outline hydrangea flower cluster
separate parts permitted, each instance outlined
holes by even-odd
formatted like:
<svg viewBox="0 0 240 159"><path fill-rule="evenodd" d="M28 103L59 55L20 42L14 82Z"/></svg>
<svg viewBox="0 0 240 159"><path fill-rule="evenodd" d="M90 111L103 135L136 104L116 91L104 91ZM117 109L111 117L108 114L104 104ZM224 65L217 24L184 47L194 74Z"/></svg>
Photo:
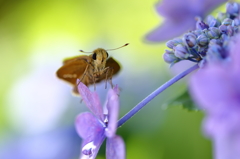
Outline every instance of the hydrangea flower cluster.
<svg viewBox="0 0 240 159"><path fill-rule="evenodd" d="M172 65L182 60L189 60L197 63L204 67L200 69L191 77L190 86L191 95L200 108L205 112L206 116L203 123L204 131L205 135L213 141L213 154L215 159L239 159L240 155L240 75L240 53L239 49L240 43L239 24L240 24L239 4L237 3L230 2L226 4L226 13L219 13L216 19L209 15L205 21L203 21L199 18L196 24L196 30L184 34L182 38L178 38L168 41L167 45L171 50L167 50L163 56L164 60L168 63Z"/></svg>
<svg viewBox="0 0 240 159"><path fill-rule="evenodd" d="M197 18L196 30L190 31L188 33L184 34L182 38L176 38L167 42L166 46L172 50L166 50L163 56L164 61L172 65L183 60L189 60L193 62L199 63L199 62L203 63L207 61L216 61L224 59L228 57L227 52L229 39L237 33L239 29L240 24L239 9L239 4L237 3L230 2L226 4L226 13L219 13L216 19L210 15L209 15L204 22L201 18Z"/></svg>
<svg viewBox="0 0 240 159"><path fill-rule="evenodd" d="M240 44L240 35L238 35L230 42L229 49L229 58L231 60L214 63L210 63L205 67L197 72L191 77L190 84L190 88L191 94L194 99L198 104L201 109L205 112L206 116L203 123L204 132L206 136L210 138L213 142L214 148L214 159L239 159L240 155L240 64L240 52L239 48Z"/></svg>

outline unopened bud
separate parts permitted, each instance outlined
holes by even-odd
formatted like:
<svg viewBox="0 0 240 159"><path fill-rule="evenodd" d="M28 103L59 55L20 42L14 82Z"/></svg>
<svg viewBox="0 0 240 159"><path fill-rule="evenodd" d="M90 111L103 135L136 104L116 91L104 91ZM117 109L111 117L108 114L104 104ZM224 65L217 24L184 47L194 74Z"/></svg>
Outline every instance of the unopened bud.
<svg viewBox="0 0 240 159"><path fill-rule="evenodd" d="M202 46L206 46L207 45L209 41L208 37L204 34L201 34L200 37L199 35L197 39L198 45L202 47Z"/></svg>
<svg viewBox="0 0 240 159"><path fill-rule="evenodd" d="M227 26L225 25L220 25L219 28L219 30L223 33L227 34Z"/></svg>
<svg viewBox="0 0 240 159"><path fill-rule="evenodd" d="M220 39L213 39L209 41L209 46L216 45L221 45L222 43Z"/></svg>
<svg viewBox="0 0 240 159"><path fill-rule="evenodd" d="M216 39L220 37L221 33L221 32L218 28L214 27L210 27L208 31L207 32L207 36L211 39Z"/></svg>
<svg viewBox="0 0 240 159"><path fill-rule="evenodd" d="M234 28L232 26L228 25L229 26L223 25L222 24L219 28L220 31L225 34L231 36L233 36L234 32Z"/></svg>
<svg viewBox="0 0 240 159"><path fill-rule="evenodd" d="M189 57L189 55L188 51L184 45L179 44L175 47L174 48L174 52L175 56L181 59L185 59Z"/></svg>
<svg viewBox="0 0 240 159"><path fill-rule="evenodd" d="M238 17L239 9L239 4L237 3L232 2L228 2L227 4L226 2L226 12L230 14L230 17L235 18L237 15Z"/></svg>
<svg viewBox="0 0 240 159"><path fill-rule="evenodd" d="M234 35L234 28L231 26L227 26L227 35L232 36Z"/></svg>
<svg viewBox="0 0 240 159"><path fill-rule="evenodd" d="M231 18L226 18L222 21L222 25L227 25L225 26L232 25L233 20L229 19Z"/></svg>
<svg viewBox="0 0 240 159"><path fill-rule="evenodd" d="M169 50L165 50L165 54L164 52L163 57L164 61L170 64L179 59L174 55L174 52Z"/></svg>
<svg viewBox="0 0 240 159"><path fill-rule="evenodd" d="M196 29L205 30L203 29L207 29L210 27L208 25L201 20L198 20L196 24Z"/></svg>
<svg viewBox="0 0 240 159"><path fill-rule="evenodd" d="M176 39L171 40L166 43L166 46L171 49L172 49L179 44L183 44L183 43L182 39L178 38L174 38Z"/></svg>
<svg viewBox="0 0 240 159"><path fill-rule="evenodd" d="M185 41L186 43L189 47L194 47L196 45L197 41L196 40L196 36L192 33L186 33L187 34L184 34L183 39L184 43Z"/></svg>
<svg viewBox="0 0 240 159"><path fill-rule="evenodd" d="M233 21L233 26L239 26L240 24L240 19L239 18L235 18Z"/></svg>
<svg viewBox="0 0 240 159"><path fill-rule="evenodd" d="M202 34L202 30L197 29L197 30L192 31L192 33L198 37L198 36Z"/></svg>
<svg viewBox="0 0 240 159"><path fill-rule="evenodd" d="M220 24L220 22L212 16L210 14L209 16L207 16L206 20L208 25L210 26L208 27L218 27Z"/></svg>

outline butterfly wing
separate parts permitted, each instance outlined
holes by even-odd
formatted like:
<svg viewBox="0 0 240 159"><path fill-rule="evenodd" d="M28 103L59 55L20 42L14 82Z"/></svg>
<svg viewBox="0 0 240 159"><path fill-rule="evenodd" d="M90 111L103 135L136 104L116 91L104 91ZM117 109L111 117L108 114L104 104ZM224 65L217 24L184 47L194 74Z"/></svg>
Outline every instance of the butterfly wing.
<svg viewBox="0 0 240 159"><path fill-rule="evenodd" d="M106 61L106 67L112 68L113 70L113 74L111 75L113 75L117 74L120 70L121 66L120 65L116 60L111 57Z"/></svg>
<svg viewBox="0 0 240 159"><path fill-rule="evenodd" d="M82 76L88 64L88 56L82 55L84 56L80 56L65 60L63 63L63 66L58 69L56 73L58 78L62 79L73 85L76 85L76 80Z"/></svg>
<svg viewBox="0 0 240 159"><path fill-rule="evenodd" d="M83 56L80 56L68 59L63 61L63 66L58 69L56 73L58 78L62 79L67 82L73 85L74 85L73 92L76 94L78 94L77 85L76 80L81 78L85 71L87 66L90 62L89 56L81 55ZM111 56L106 62L106 67L108 67L112 69L112 71L113 69L112 76L116 74L120 71L120 66L118 62L114 59ZM89 76L84 76L84 77L81 82L88 86L89 85L94 84L94 81L89 78ZM96 80L95 83L98 83L106 79L106 73L104 74L102 74L101 77Z"/></svg>

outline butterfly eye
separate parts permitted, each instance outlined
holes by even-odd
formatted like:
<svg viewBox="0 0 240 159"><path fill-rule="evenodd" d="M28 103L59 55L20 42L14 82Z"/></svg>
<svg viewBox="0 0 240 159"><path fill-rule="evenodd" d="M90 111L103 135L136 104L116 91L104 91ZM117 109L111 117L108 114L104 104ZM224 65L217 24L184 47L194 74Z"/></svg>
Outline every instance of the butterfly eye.
<svg viewBox="0 0 240 159"><path fill-rule="evenodd" d="M96 60L96 54L95 52L92 56L92 59L95 60Z"/></svg>
<svg viewBox="0 0 240 159"><path fill-rule="evenodd" d="M108 58L108 56L109 56L107 51L106 53Z"/></svg>

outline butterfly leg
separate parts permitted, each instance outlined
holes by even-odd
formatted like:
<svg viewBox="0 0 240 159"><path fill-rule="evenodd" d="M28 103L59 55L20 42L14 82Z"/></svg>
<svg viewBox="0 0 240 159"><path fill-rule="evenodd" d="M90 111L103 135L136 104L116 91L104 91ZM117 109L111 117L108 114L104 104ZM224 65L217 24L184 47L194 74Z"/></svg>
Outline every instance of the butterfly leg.
<svg viewBox="0 0 240 159"><path fill-rule="evenodd" d="M105 69L106 74L105 85L105 90L107 87L107 82L109 79L109 82L112 88L113 88L112 80L113 68L107 67ZM109 73L110 75L108 78Z"/></svg>
<svg viewBox="0 0 240 159"><path fill-rule="evenodd" d="M114 70L113 68L108 68L110 69L110 73L109 82L112 88L114 87L112 81L112 77Z"/></svg>
<svg viewBox="0 0 240 159"><path fill-rule="evenodd" d="M108 77L109 67L106 67L103 72L106 74L105 83L105 89L107 89L107 83Z"/></svg>
<svg viewBox="0 0 240 159"><path fill-rule="evenodd" d="M96 81L95 83L96 79L95 81L95 76L93 76L94 89L95 92L96 88Z"/></svg>
<svg viewBox="0 0 240 159"><path fill-rule="evenodd" d="M82 80L83 80L86 75L89 65L87 65L85 70L80 80L77 84L78 86L79 84Z"/></svg>

